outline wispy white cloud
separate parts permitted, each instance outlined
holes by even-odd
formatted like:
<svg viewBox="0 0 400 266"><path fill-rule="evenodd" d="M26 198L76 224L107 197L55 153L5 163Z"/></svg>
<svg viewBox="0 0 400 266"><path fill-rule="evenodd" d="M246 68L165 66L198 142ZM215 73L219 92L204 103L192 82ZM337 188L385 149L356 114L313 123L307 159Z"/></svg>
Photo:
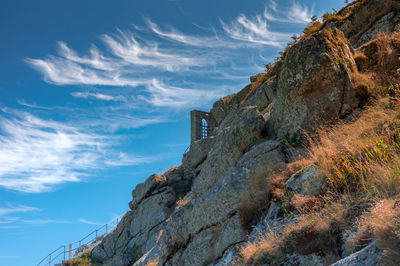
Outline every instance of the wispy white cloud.
<svg viewBox="0 0 400 266"><path fill-rule="evenodd" d="M75 92L70 94L73 96L73 97L86 99L90 98L94 98L98 100L111 101L125 101L126 99L125 97L121 95L117 96L110 95L99 93L86 92L88 91L84 92Z"/></svg>
<svg viewBox="0 0 400 266"><path fill-rule="evenodd" d="M89 128L99 130L106 133L115 132L121 129L134 129L147 126L153 124L163 123L168 122L168 118L163 114L137 115L134 111L139 109L143 109L143 100L136 99L132 96L127 97L121 94L127 93L120 89L117 96L102 93L85 91L70 93L74 97L86 99L91 98L105 101L106 102L116 102L116 104L93 108L89 110L79 107L53 106L44 106L33 103L29 103L24 100L18 100L18 104L22 106L27 107L32 110L43 112L50 110L54 113L60 113L71 118L73 124L79 124L79 128Z"/></svg>
<svg viewBox="0 0 400 266"><path fill-rule="evenodd" d="M106 164L110 166L114 166L133 165L138 165L142 164L151 163L160 160L165 157L165 155L145 156L137 156L124 153L121 152L113 158L110 158L105 161Z"/></svg>
<svg viewBox="0 0 400 266"><path fill-rule="evenodd" d="M18 98L17 103L20 105L31 108L37 109L50 110L51 108L43 106L38 105L34 103L29 103L27 102L23 99L19 99Z"/></svg>
<svg viewBox="0 0 400 266"><path fill-rule="evenodd" d="M4 225L6 226L0 226L0 229L13 229L20 228L20 226L8 225ZM8 258L7 256L0 256L0 258ZM10 258L14 258L14 257L11 257L10 255ZM17 258L16 256L15 259L16 258Z"/></svg>
<svg viewBox="0 0 400 266"><path fill-rule="evenodd" d="M156 79L153 79L147 86L147 91L151 94L147 97L142 95L141 99L145 100L154 106L161 107L169 107L192 106L199 106L203 103L209 101L225 94L227 90L210 90L188 89L168 85L163 83Z"/></svg>
<svg viewBox="0 0 400 266"><path fill-rule="evenodd" d="M121 129L135 129L143 127L154 124L163 123L169 120L163 115L158 115L142 117L138 117L127 113L126 106L121 106L123 107L117 109L115 112L99 111L97 115L100 115L101 119L94 117L90 117L86 119L82 119L79 123L85 127L98 128L108 133L117 131Z"/></svg>
<svg viewBox="0 0 400 266"><path fill-rule="evenodd" d="M85 224L92 225L99 225L99 226L104 224L106 223L102 223L90 221L82 218L78 219L78 222Z"/></svg>
<svg viewBox="0 0 400 266"><path fill-rule="evenodd" d="M9 203L5 203L4 206L0 207L0 229L6 229L19 228L22 224L37 225L43 225L51 223L67 223L69 222L50 219L25 219L18 217L12 216L8 216L11 214L15 215L15 214L19 215L34 212L40 211L40 209L35 207L21 205L17 205Z"/></svg>
<svg viewBox="0 0 400 266"><path fill-rule="evenodd" d="M36 225L59 224L68 224L72 223L69 221L50 219L42 219L44 218L36 219L27 219L19 217L11 216L7 216L8 214L15 213L21 213L19 214L40 210L40 209L32 207L22 206L14 206L9 204L7 205L11 207L4 208L0 208L7 211L0 215L0 229L18 228L24 225Z"/></svg>
<svg viewBox="0 0 400 266"><path fill-rule="evenodd" d="M68 221L57 220L53 219L20 219L19 222L24 224L33 225L39 225L56 224L69 224L73 222Z"/></svg>
<svg viewBox="0 0 400 266"><path fill-rule="evenodd" d="M252 17L249 17L243 14L239 15L232 23L226 23L221 20L221 24L223 28L230 37L234 39L267 45L275 46L279 47L283 45L288 41L290 34L280 32L271 30L269 25L271 22L305 24L309 22L313 12L313 8L310 9L307 5L304 5L295 1L288 7L279 6L275 1L271 0L268 6L266 6L263 14L259 14Z"/></svg>
<svg viewBox="0 0 400 266"><path fill-rule="evenodd" d="M184 33L172 26L161 26L149 19L145 19L145 26L133 25L131 30L121 30L117 29L115 34L105 34L101 36L102 42L101 46L92 45L87 53L82 55L72 49L64 42L58 42L59 54L40 59L27 58L26 61L37 70L42 73L46 82L58 85L79 85L112 87L114 93L86 91L72 93L72 97L81 98L123 102L122 98L117 96L116 91L122 88L131 88L122 95L136 104L140 102L134 100L139 99L155 107L187 108L200 101L208 103L220 95L220 91L203 90L206 83L212 87L208 81L213 80L230 82L234 79L242 78L247 72L238 73L232 69L233 62L243 62L243 57L240 49L246 48L247 52L258 58L257 63L261 66L266 63L260 56L260 49L265 53L265 49L281 47L288 43L293 32L283 31L281 25L278 30L273 27L277 23L290 23L303 24L308 21L313 10L306 6L295 1L290 6L280 5L271 0L263 12L252 16L241 14L231 21L225 20L220 20L220 24L209 29L201 28L202 32L190 35ZM189 88L178 87L179 80L195 80L199 83ZM246 62L247 70L254 62ZM205 78L199 79L200 74Z"/></svg>
<svg viewBox="0 0 400 266"><path fill-rule="evenodd" d="M274 0L270 0L269 4L265 8L263 17L268 21L272 22L287 23L304 24L308 23L313 15L314 9L310 8L306 5L295 1L288 7L278 7L278 4Z"/></svg>
<svg viewBox="0 0 400 266"><path fill-rule="evenodd" d="M169 30L164 30L159 27L156 23L147 18L145 21L149 29L159 36L184 44L188 46L192 46L204 48L227 48L234 49L238 48L243 47L243 43L234 42L227 40L225 36L219 36L215 30L213 36L193 36L185 34L181 32L175 28L169 25Z"/></svg>
<svg viewBox="0 0 400 266"><path fill-rule="evenodd" d="M272 46L279 47L283 46L287 41L290 35L283 33L279 32L271 31L268 25L268 20L264 17L260 15L256 15L252 17L247 17L246 15L242 14L236 18L236 20L230 23L225 23L224 21L220 20L222 26L226 33L232 38L237 40L266 45Z"/></svg>
<svg viewBox="0 0 400 266"><path fill-rule="evenodd" d="M99 169L113 165L107 162L120 158L120 154L113 151L110 139L104 136L88 132L83 132L80 128L49 120L44 120L25 112L9 112L3 114L0 118L0 186L12 190L35 193L51 190L55 185L67 182L77 182L86 177L88 171ZM126 160L123 163L130 164L146 163L145 159L139 162Z"/></svg>
<svg viewBox="0 0 400 266"><path fill-rule="evenodd" d="M42 73L46 82L58 85L92 85L115 86L133 86L133 87L145 84L146 82L140 79L130 79L123 77L121 77L122 65L118 65L112 70L107 71L102 69L91 68L75 61L62 57L49 56L47 59L34 59L28 58L25 60L37 70Z"/></svg>
<svg viewBox="0 0 400 266"><path fill-rule="evenodd" d="M106 34L102 36L102 39L111 53L110 57L107 57L94 46L89 50L89 55L83 56L79 56L77 52L69 48L65 42L58 42L59 48L59 56L50 56L45 59L38 59L26 58L26 62L43 74L45 81L59 85L76 85L80 84L89 85L118 86L130 86L134 87L146 84L146 80L140 77L143 72L149 71L154 72L156 68L160 71L182 71L191 67L196 67L206 64L205 60L196 56L187 56L170 49L161 49L157 43L147 42L142 43L138 41L133 32L118 30L118 34L110 35Z"/></svg>
<svg viewBox="0 0 400 266"><path fill-rule="evenodd" d="M23 213L35 211L39 211L40 209L34 207L19 205L15 205L8 203L7 203L5 207L0 207L0 217L3 216L10 214L17 213ZM0 223L6 223L10 222L10 219L6 220L8 221L0 221Z"/></svg>
<svg viewBox="0 0 400 266"><path fill-rule="evenodd" d="M162 51L155 42L150 42L143 44L139 43L139 42L131 31L124 31L118 30L118 34L113 36L109 35L103 35L103 39L114 55L122 59L126 63L136 66L146 66L168 71L177 71L192 66L202 66L205 62L202 58L186 56L184 54L171 50Z"/></svg>

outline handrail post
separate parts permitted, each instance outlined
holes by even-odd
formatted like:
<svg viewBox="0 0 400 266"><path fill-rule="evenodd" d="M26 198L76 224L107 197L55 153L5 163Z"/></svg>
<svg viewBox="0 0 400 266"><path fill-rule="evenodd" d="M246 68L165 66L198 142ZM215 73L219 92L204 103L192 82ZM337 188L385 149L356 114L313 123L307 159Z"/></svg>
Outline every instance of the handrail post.
<svg viewBox="0 0 400 266"><path fill-rule="evenodd" d="M51 265L51 253L49 256L49 266Z"/></svg>
<svg viewBox="0 0 400 266"><path fill-rule="evenodd" d="M71 259L72 255L72 244L73 243L69 244L69 259Z"/></svg>
<svg viewBox="0 0 400 266"><path fill-rule="evenodd" d="M65 258L66 248L64 244L63 249L63 257L65 261Z"/></svg>
<svg viewBox="0 0 400 266"><path fill-rule="evenodd" d="M106 226L106 234L108 231L108 224L104 225Z"/></svg>

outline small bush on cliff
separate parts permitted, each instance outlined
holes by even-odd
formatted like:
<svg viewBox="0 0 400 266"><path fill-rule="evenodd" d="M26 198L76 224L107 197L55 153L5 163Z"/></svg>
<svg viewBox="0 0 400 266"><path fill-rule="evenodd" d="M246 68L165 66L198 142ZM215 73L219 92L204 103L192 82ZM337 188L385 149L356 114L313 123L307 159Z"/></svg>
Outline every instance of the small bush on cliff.
<svg viewBox="0 0 400 266"><path fill-rule="evenodd" d="M92 264L91 255L90 257L90 252L85 252L78 258L76 258L69 260L63 262L63 266L88 266Z"/></svg>

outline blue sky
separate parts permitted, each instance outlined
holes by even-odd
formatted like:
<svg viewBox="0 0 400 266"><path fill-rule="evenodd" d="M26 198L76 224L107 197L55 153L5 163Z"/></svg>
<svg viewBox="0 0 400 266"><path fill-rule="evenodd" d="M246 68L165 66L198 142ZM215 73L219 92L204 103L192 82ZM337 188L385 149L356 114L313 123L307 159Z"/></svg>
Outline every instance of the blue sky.
<svg viewBox="0 0 400 266"><path fill-rule="evenodd" d="M257 0L245 1L211 0L195 1L185 0L119 1L93 0L34 0L2 0L0 11L0 74L0 265L33 265L58 246L75 241L96 227L127 211L132 189L153 173L161 173L172 166L180 164L182 154L189 145L190 131L189 110L194 109L209 110L213 102L222 96L238 91L249 82L249 76L263 72L263 65L274 60L278 51L282 50L292 35L301 33L310 17L344 5L342 0L312 1L281 1Z"/></svg>

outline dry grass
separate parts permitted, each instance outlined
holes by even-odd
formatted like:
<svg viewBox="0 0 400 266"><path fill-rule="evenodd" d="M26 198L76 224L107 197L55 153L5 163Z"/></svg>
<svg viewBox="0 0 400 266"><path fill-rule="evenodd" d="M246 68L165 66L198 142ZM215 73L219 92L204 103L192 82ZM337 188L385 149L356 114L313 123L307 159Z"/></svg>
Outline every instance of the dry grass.
<svg viewBox="0 0 400 266"><path fill-rule="evenodd" d="M397 84L400 77L399 73L400 63L399 57L400 55L400 33L395 33L391 35L382 34L376 39L368 43L360 50L355 52L354 57L362 78L364 75L364 83L369 84L371 88L375 87L378 89L375 93L385 94L388 90L380 91L380 87L392 87ZM375 84L370 84L371 81ZM368 78L369 82L366 81Z"/></svg>
<svg viewBox="0 0 400 266"><path fill-rule="evenodd" d="M82 257L71 259L72 260L67 260L63 262L63 266L87 266L92 265L92 262L90 256L90 252L85 252L85 253L80 256Z"/></svg>
<svg viewBox="0 0 400 266"><path fill-rule="evenodd" d="M162 175L154 174L154 177L157 182L161 182L166 178Z"/></svg>
<svg viewBox="0 0 400 266"><path fill-rule="evenodd" d="M282 253L283 240L281 236L272 232L268 234L263 236L262 236L257 240L251 243L247 243L243 246L241 248L239 252L242 260L242 263L246 264L269 263L284 255L283 251Z"/></svg>
<svg viewBox="0 0 400 266"><path fill-rule="evenodd" d="M314 212L320 209L321 207L321 200L318 198L313 196L297 194L294 194L292 198L290 203L294 208L296 210L300 213L307 213Z"/></svg>
<svg viewBox="0 0 400 266"><path fill-rule="evenodd" d="M350 10L346 10L346 12L342 14L340 12L336 11L332 12L334 13L326 12L327 13L323 14L322 19L323 23L325 23L329 21L339 21L344 20L348 18L349 18L352 13Z"/></svg>
<svg viewBox="0 0 400 266"><path fill-rule="evenodd" d="M178 208L185 206L189 201L190 200L186 198L183 198L179 199L176 203L176 204Z"/></svg>
<svg viewBox="0 0 400 266"><path fill-rule="evenodd" d="M157 245L159 243L164 231L162 230L161 229L158 233L157 239L156 241Z"/></svg>
<svg viewBox="0 0 400 266"><path fill-rule="evenodd" d="M329 184L331 189L339 190L346 189L349 191L365 185L367 173L375 169L375 165L380 165L385 164L392 160L399 150L399 132L400 126L398 116L399 118L400 112L398 108L391 108L391 104L390 99L387 98L378 100L374 106L366 109L358 120L353 123L339 125L319 130L318 134L318 138L310 139L309 154L309 158L302 161L304 165L315 163L328 178Z"/></svg>
<svg viewBox="0 0 400 266"><path fill-rule="evenodd" d="M330 258L338 258L339 252L337 244L340 236L347 224L345 213L346 208L342 204L334 203L320 212L303 216L295 223L288 225L279 236L273 231L261 237L256 241L252 243L247 243L240 248L240 253L243 264L252 265L258 265L266 263L275 263L279 264L284 258L286 254L291 254L295 252L301 255L308 255L314 253L324 254Z"/></svg>
<svg viewBox="0 0 400 266"><path fill-rule="evenodd" d="M370 212L365 213L360 220L357 239L357 244L362 246L373 239L377 240L378 247L383 251L383 259L386 265L400 265L400 206L398 201L391 199L387 199L382 201L377 202Z"/></svg>
<svg viewBox="0 0 400 266"><path fill-rule="evenodd" d="M267 174L265 175L258 175L254 177L250 180L249 189L248 193L242 196L240 199L238 207L239 217L241 224L245 226L249 225L253 220L257 214L263 211L268 205L269 199L270 201L271 183Z"/></svg>
<svg viewBox="0 0 400 266"><path fill-rule="evenodd" d="M157 259L151 260L148 262L147 262L146 266L157 266L158 264L158 260L159 262L158 257Z"/></svg>
<svg viewBox="0 0 400 266"><path fill-rule="evenodd" d="M318 20L316 20L307 25L305 29L304 28L303 33L300 37L300 40L306 39L306 38L315 33L319 31L320 31L323 26L323 24Z"/></svg>
<svg viewBox="0 0 400 266"><path fill-rule="evenodd" d="M368 58L363 52L359 51L355 51L353 57L358 67L359 72L360 71L364 71L367 70L368 66Z"/></svg>
<svg viewBox="0 0 400 266"><path fill-rule="evenodd" d="M277 164L277 165L265 173L253 176L249 182L249 188L247 193L241 197L238 204L239 220L243 226L248 226L255 218L259 218L256 216L266 211L267 207L269 206L269 202L271 198L271 192L279 186L283 186L284 182L284 179L278 178L276 173L280 172L285 168L284 164Z"/></svg>
<svg viewBox="0 0 400 266"><path fill-rule="evenodd" d="M377 39L371 42L377 47L377 63L375 69L374 69L379 76L380 80L388 83L392 85L398 82L399 74L398 76L397 70L400 66L400 62L399 58L400 54L400 37L398 34L394 34L391 36L383 34Z"/></svg>
<svg viewBox="0 0 400 266"><path fill-rule="evenodd" d="M373 78L371 74L361 73L356 69L351 73L351 77L353 82L354 89L358 98L360 101L360 106L365 106L368 102L370 100L371 96L372 95L376 94L376 84L373 80Z"/></svg>

